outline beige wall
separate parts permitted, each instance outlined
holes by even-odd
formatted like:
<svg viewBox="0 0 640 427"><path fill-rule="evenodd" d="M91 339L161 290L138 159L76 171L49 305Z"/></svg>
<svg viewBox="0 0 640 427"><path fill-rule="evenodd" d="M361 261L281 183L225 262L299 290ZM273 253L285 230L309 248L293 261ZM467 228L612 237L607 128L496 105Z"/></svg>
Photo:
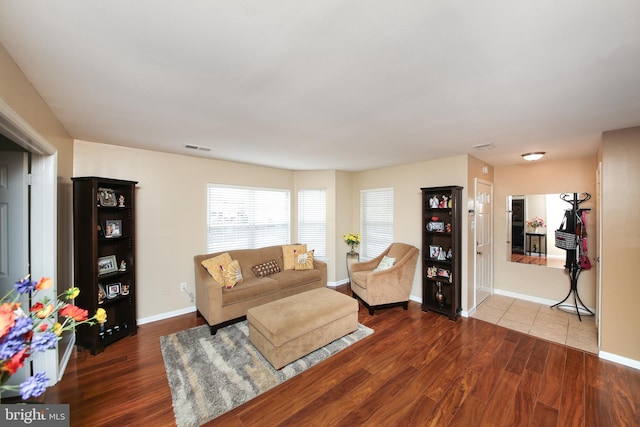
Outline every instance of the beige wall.
<svg viewBox="0 0 640 427"><path fill-rule="evenodd" d="M98 176L139 181L136 193L137 210L136 215L137 238L136 243L138 295L138 318L146 318L184 309L192 305L187 295L179 290L179 283L187 281L190 292L194 291L193 255L206 253L206 185L210 183L293 189L294 175L291 171L185 156L176 155L83 141L74 141L74 176Z"/></svg>
<svg viewBox="0 0 640 427"><path fill-rule="evenodd" d="M71 183L73 155L73 143L66 130L56 118L49 107L44 101L2 45L0 45L0 98L50 144L57 149L58 155L57 173L58 177L58 207L57 214L58 230L57 241L58 253L56 282L59 287L65 288L72 283L72 202Z"/></svg>
<svg viewBox="0 0 640 427"><path fill-rule="evenodd" d="M531 163L506 166L496 166L495 171L495 185L494 189L495 211L494 223L495 259L494 269L495 273L494 287L499 290L530 296L552 301L561 301L569 291L569 279L564 269L551 268L507 262L507 209L506 200L508 195L537 194L573 192L588 192L594 197L580 206L593 209L588 217L588 232L591 251L590 255L594 258L597 241L596 227L597 217L595 198L595 189L597 160L595 155L559 161L542 161ZM579 279L578 287L581 298L588 307L596 308L596 268L587 271L583 271ZM547 245L553 245L554 241L550 239Z"/></svg>
<svg viewBox="0 0 640 427"><path fill-rule="evenodd" d="M637 217L640 209L640 127L603 133L601 186L602 190L602 244L601 267L602 271L601 294L601 350L613 354L640 361L640 311L637 306L640 299L640 289L638 275L638 265L640 258L640 222Z"/></svg>

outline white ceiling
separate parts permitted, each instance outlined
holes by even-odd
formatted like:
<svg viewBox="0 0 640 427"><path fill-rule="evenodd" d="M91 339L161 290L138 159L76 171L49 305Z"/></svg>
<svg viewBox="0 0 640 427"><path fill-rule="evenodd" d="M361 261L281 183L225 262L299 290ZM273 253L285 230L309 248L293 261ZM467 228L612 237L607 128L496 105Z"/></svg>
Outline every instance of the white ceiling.
<svg viewBox="0 0 640 427"><path fill-rule="evenodd" d="M90 141L300 170L321 169L360 170L469 153L494 165L519 163L521 153L537 150L548 151L547 160L595 153L602 131L640 125L640 0L481 0L477 1L389 0L280 0L114 0L68 0L62 1L0 0L0 40L73 138ZM184 143L210 147L212 152L186 150ZM492 143L491 150L477 151L472 145Z"/></svg>

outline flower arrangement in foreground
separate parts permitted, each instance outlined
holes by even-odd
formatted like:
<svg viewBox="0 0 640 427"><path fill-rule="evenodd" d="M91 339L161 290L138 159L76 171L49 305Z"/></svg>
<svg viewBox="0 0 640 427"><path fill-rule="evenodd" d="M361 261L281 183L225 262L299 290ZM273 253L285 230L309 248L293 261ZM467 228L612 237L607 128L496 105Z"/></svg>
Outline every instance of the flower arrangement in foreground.
<svg viewBox="0 0 640 427"><path fill-rule="evenodd" d="M72 329L77 325L85 323L92 325L106 322L106 311L100 307L92 318L88 318L88 312L76 306L61 299L70 300L76 298L80 291L77 287L73 287L58 296L57 300L53 301L46 297L41 300L36 299L38 292L53 287L53 279L43 278L38 282L31 281L28 276L15 283L13 288L0 300L0 396L3 391L19 390L23 400L41 395L46 389L48 379L43 371L38 372L24 381L19 385L5 385L9 378L23 367L25 361L33 352L42 352L55 347L63 332ZM21 295L31 293L32 306L26 313L18 300ZM55 322L55 314L65 319L61 322Z"/></svg>
<svg viewBox="0 0 640 427"><path fill-rule="evenodd" d="M359 244L360 244L361 240L360 233L348 233L343 236L345 243L347 243L351 248L351 253L355 253L355 251L354 247Z"/></svg>
<svg viewBox="0 0 640 427"><path fill-rule="evenodd" d="M537 216L529 220L527 220L527 225L531 228L535 229L545 227L545 220Z"/></svg>

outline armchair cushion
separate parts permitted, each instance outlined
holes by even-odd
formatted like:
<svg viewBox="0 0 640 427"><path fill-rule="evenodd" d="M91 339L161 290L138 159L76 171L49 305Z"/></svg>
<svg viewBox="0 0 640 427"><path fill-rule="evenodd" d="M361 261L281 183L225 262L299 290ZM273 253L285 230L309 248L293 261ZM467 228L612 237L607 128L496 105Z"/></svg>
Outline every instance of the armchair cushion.
<svg viewBox="0 0 640 427"><path fill-rule="evenodd" d="M396 259L391 257L383 256L383 258L378 265L373 271L381 271L386 270L392 267L395 263Z"/></svg>

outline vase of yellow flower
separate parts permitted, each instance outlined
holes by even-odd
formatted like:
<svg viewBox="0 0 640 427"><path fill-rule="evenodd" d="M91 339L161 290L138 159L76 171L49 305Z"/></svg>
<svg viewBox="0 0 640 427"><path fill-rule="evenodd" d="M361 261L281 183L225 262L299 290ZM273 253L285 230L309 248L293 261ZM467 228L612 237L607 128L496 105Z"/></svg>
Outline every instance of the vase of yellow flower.
<svg viewBox="0 0 640 427"><path fill-rule="evenodd" d="M3 392L19 392L23 400L40 396L46 389L48 379L43 371L38 372L18 385L8 385L8 381L18 370L23 368L25 362L33 352L42 352L55 347L63 332L74 329L77 325L86 323L92 325L106 322L106 311L100 307L92 318L88 318L88 312L68 302L76 298L80 291L77 287L73 287L60 294L54 302L47 297L38 298L39 291L51 288L54 282L48 278L42 278L39 282L31 281L28 276L15 283L12 289L0 299L0 398ZM19 300L25 296L29 296L32 303L30 308L23 307Z"/></svg>
<svg viewBox="0 0 640 427"><path fill-rule="evenodd" d="M356 253L355 248L355 246L359 245L361 241L360 233L348 233L343 236L345 243L347 243L350 247L350 251L351 255Z"/></svg>

